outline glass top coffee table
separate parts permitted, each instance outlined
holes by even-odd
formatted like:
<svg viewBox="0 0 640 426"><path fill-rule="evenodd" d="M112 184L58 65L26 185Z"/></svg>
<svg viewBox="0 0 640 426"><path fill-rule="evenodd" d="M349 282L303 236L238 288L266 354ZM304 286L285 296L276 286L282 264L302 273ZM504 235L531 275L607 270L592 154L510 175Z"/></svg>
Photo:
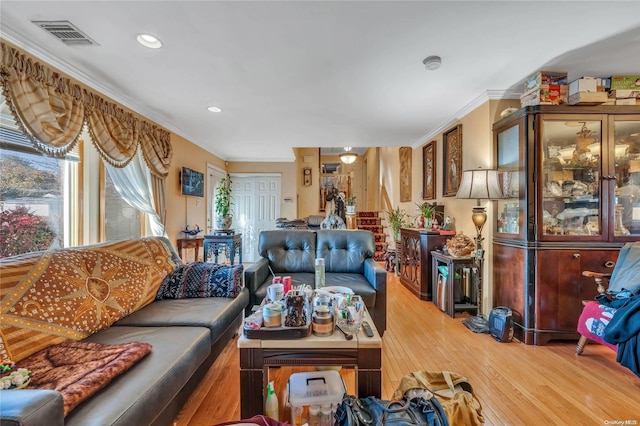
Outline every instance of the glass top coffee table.
<svg viewBox="0 0 640 426"><path fill-rule="evenodd" d="M367 337L362 329L351 340L347 340L342 332L336 329L332 335L327 337L319 337L312 334L308 337L288 340L250 339L241 334L237 344L240 354L240 398L242 418L249 418L257 414L263 414L264 393L267 383L269 367L283 366L339 366L356 368L356 387L359 397L372 396L381 397L381 362L382 340L368 312L365 312L365 319L370 325L373 331L373 337Z"/></svg>

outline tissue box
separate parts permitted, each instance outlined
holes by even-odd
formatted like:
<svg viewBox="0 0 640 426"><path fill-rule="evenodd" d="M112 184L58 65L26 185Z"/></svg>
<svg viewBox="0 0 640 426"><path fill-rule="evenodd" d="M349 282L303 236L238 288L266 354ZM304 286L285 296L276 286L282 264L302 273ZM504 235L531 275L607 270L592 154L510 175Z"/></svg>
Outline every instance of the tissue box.
<svg viewBox="0 0 640 426"><path fill-rule="evenodd" d="M314 371L302 373L294 373L289 377L288 386L288 401L291 406L291 422L293 426L299 426L310 420L303 418L303 413L309 412L309 405L321 406L330 404L333 412L342 400L346 390L344 383L338 371L331 370L325 371Z"/></svg>
<svg viewBox="0 0 640 426"><path fill-rule="evenodd" d="M547 71L541 70L527 78L524 83L524 87L523 91L526 93L539 89L543 85L568 85L568 73L565 71Z"/></svg>
<svg viewBox="0 0 640 426"><path fill-rule="evenodd" d="M524 94L520 97L521 103L521 107L540 105L559 105L568 103L568 85L544 84L539 88Z"/></svg>

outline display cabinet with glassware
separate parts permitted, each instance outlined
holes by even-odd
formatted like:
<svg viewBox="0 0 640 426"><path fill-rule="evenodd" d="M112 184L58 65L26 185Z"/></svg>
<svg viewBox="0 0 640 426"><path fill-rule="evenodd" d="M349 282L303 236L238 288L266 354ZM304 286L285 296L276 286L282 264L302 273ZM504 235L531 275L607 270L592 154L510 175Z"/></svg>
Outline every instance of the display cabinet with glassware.
<svg viewBox="0 0 640 426"><path fill-rule="evenodd" d="M640 240L640 106L537 106L522 108L494 124L495 162L500 174L504 198L496 202L493 244L493 306L507 306L514 311L515 337L528 344L544 344L551 340L579 339L576 326L582 307L581 300L593 299L597 292L592 280L582 276L582 271L612 272L620 247L626 242Z"/></svg>

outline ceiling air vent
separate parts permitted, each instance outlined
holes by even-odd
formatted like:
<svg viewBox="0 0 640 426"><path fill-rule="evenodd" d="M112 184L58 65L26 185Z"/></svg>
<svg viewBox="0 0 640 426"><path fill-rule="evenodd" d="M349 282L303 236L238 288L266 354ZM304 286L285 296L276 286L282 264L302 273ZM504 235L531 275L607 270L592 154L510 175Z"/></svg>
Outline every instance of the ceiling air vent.
<svg viewBox="0 0 640 426"><path fill-rule="evenodd" d="M79 46L90 45L99 45L70 22L68 21L33 21L31 22L48 32L67 45Z"/></svg>

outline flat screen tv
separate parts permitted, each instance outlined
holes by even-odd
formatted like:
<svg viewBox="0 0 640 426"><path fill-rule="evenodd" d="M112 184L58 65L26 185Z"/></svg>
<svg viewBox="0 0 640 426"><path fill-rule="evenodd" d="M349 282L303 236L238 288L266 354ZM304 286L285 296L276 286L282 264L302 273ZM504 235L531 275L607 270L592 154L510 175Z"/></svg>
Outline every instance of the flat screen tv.
<svg viewBox="0 0 640 426"><path fill-rule="evenodd" d="M204 195L204 174L188 168L184 167L183 166L181 174L181 193L184 195L203 197Z"/></svg>

